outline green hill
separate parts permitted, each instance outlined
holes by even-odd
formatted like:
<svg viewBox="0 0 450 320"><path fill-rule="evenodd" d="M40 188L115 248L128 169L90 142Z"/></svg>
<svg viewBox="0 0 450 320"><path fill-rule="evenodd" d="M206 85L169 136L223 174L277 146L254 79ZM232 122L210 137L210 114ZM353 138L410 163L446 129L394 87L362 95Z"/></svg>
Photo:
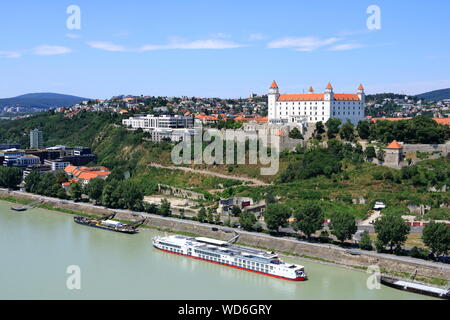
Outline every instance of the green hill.
<svg viewBox="0 0 450 320"><path fill-rule="evenodd" d="M416 95L417 98L423 99L429 101L438 101L446 99L450 99L450 88L446 88L448 89L444 89L436 90Z"/></svg>
<svg viewBox="0 0 450 320"><path fill-rule="evenodd" d="M91 99L75 96L62 94L52 93L29 93L31 94L26 94L15 97L9 98L0 99L0 107L35 107L45 109L61 107L66 106L70 106Z"/></svg>
<svg viewBox="0 0 450 320"><path fill-rule="evenodd" d="M335 140L328 151L318 147L289 153L284 151L280 156L280 170L276 176L253 176L259 173L259 165L200 165L196 168L218 172L255 177L273 182L270 186L248 187L233 179L226 179L174 170L152 168L147 165L152 162L171 165L171 155L172 145L166 142L159 143L147 141L148 134L142 131L129 131L120 126L122 115L106 113L82 112L71 119L65 118L60 114L50 111L28 118L2 122L0 129L0 142L15 141L26 147L29 142L28 132L32 129L37 128L44 131L45 145L64 144L71 146L78 145L89 146L98 157L98 163L110 168L116 173L129 172L132 181L138 184L146 195L156 192L156 184L161 183L203 192L214 189L219 197L226 198L238 195L251 197L255 199L264 199L268 193L280 197L282 202L294 208L307 201L319 202L323 208L326 217L331 217L335 212L346 211L361 219L365 217L375 201L384 201L388 207L385 213L400 214L409 214L408 205L428 205L433 209L439 209L441 205L450 203L450 191L439 193L428 191L428 187L450 185L450 160L444 158L422 162L417 165L399 170L376 165L363 161L361 149ZM448 219L450 211L432 213ZM387 133L392 129L394 133L401 134L399 127L388 128ZM354 199L364 199L358 204L354 203Z"/></svg>

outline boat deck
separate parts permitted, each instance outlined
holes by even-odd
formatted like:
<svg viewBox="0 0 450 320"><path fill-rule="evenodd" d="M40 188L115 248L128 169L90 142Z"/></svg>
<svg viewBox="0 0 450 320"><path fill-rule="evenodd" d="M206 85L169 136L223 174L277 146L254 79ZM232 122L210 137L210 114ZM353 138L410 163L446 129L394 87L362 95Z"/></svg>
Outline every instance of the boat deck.
<svg viewBox="0 0 450 320"><path fill-rule="evenodd" d="M417 283L414 283L401 280L399 280L394 282L395 285L399 285L399 286L412 288L421 290L435 293L441 295L445 295L447 292L447 290L429 286Z"/></svg>
<svg viewBox="0 0 450 320"><path fill-rule="evenodd" d="M230 244L224 244L220 246L215 245L197 241L197 239L192 237L188 237L177 235L176 234L175 238L181 239L185 239L187 243L199 249L216 253L224 253L233 255L237 257L246 258L250 258L254 260L257 260L263 263L269 263L273 259L277 258L277 254L270 252L265 251L258 249L251 248Z"/></svg>

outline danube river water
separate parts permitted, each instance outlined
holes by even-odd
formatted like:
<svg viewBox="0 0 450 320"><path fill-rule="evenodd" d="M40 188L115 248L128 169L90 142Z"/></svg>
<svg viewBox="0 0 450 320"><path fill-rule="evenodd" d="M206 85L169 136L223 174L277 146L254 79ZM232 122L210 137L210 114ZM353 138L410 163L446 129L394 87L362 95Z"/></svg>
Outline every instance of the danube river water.
<svg viewBox="0 0 450 320"><path fill-rule="evenodd" d="M305 282L294 282L278 279L167 253L154 249L151 245L151 238L158 232L146 230L134 235L122 234L75 224L71 216L40 209L33 209L21 213L10 210L11 204L0 201L0 299L297 299L431 299L424 296L404 292L383 286L379 289L368 290L366 283L369 274L308 261L298 258L285 258L284 260L304 265L310 280ZM81 289L68 290L66 283L69 276L67 268L73 265L79 266L80 270Z"/></svg>

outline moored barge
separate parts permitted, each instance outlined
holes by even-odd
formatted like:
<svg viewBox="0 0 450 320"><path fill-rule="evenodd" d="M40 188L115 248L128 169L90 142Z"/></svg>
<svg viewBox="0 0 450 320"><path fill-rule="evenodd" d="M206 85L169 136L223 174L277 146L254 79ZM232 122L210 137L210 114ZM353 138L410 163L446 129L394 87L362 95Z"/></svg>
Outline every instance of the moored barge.
<svg viewBox="0 0 450 320"><path fill-rule="evenodd" d="M138 227L144 223L145 219L142 220L136 223L131 225L122 223L118 221L110 220L111 219L101 220L87 217L79 216L74 217L74 221L79 224L97 228L117 232L130 234L134 234L138 232Z"/></svg>
<svg viewBox="0 0 450 320"><path fill-rule="evenodd" d="M418 283L408 281L400 280L384 276L380 276L380 283L393 288L410 292L421 294L438 298L450 300L450 293L449 289L443 289L430 286Z"/></svg>

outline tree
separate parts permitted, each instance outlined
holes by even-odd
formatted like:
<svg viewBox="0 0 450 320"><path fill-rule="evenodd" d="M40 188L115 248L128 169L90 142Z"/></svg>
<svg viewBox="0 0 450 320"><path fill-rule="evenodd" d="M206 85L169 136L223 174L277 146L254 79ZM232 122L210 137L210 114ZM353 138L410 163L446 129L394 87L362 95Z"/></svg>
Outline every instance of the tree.
<svg viewBox="0 0 450 320"><path fill-rule="evenodd" d="M359 244L360 248L364 250L371 250L373 249L372 244L372 242L370 238L369 233L368 231L364 231L360 239Z"/></svg>
<svg viewBox="0 0 450 320"><path fill-rule="evenodd" d="M264 220L269 230L278 231L279 227L284 227L288 225L287 219L291 216L291 211L285 205L278 203L271 203L267 205L266 210L264 214Z"/></svg>
<svg viewBox="0 0 450 320"><path fill-rule="evenodd" d="M301 205L294 212L294 216L296 220L293 226L295 230L299 230L305 234L308 238L317 230L321 229L323 222L323 212L321 207L317 203L311 202L306 202Z"/></svg>
<svg viewBox="0 0 450 320"><path fill-rule="evenodd" d="M257 221L256 216L255 218L254 214L247 212L242 212L239 217L239 222L243 229L244 228L246 230L252 230L254 226Z"/></svg>
<svg viewBox="0 0 450 320"><path fill-rule="evenodd" d="M57 171L55 174L55 182L59 185L60 185L68 181L68 178L64 171Z"/></svg>
<svg viewBox="0 0 450 320"><path fill-rule="evenodd" d="M233 206L231 210L231 214L236 217L238 217L242 211L239 207L235 205L236 206Z"/></svg>
<svg viewBox="0 0 450 320"><path fill-rule="evenodd" d="M220 224L221 220L221 217L220 212L216 212L216 215L214 217L214 221L216 224Z"/></svg>
<svg viewBox="0 0 450 320"><path fill-rule="evenodd" d="M81 200L82 194L82 190L81 186L77 183L73 182L75 183L71 183L69 187L69 194L72 199L76 201L77 201Z"/></svg>
<svg viewBox="0 0 450 320"><path fill-rule="evenodd" d="M207 211L207 219L209 223L213 223L214 222L214 218L213 209L209 207Z"/></svg>
<svg viewBox="0 0 450 320"><path fill-rule="evenodd" d="M325 129L324 125L322 121L318 121L315 126L315 130L317 134L321 134L325 133Z"/></svg>
<svg viewBox="0 0 450 320"><path fill-rule="evenodd" d="M319 140L321 140L321 137L324 132L325 134L325 128L322 122L320 121L318 121L315 126L314 137Z"/></svg>
<svg viewBox="0 0 450 320"><path fill-rule="evenodd" d="M297 127L294 127L289 133L289 138L296 139L303 139L303 136Z"/></svg>
<svg viewBox="0 0 450 320"><path fill-rule="evenodd" d="M135 182L128 180L123 181L119 182L119 186L117 190L113 194L114 198L117 199L119 209L120 208L132 210L141 210L143 206L142 202L143 200L143 191L141 187Z"/></svg>
<svg viewBox="0 0 450 320"><path fill-rule="evenodd" d="M159 214L161 214L163 216L170 216L171 212L171 206L170 202L166 199L162 199L161 202L161 204L159 210Z"/></svg>
<svg viewBox="0 0 450 320"><path fill-rule="evenodd" d="M265 199L266 203L266 204L275 203L276 203L277 200L276 199L274 195L272 194L274 193L268 192L266 195Z"/></svg>
<svg viewBox="0 0 450 320"><path fill-rule="evenodd" d="M378 148L378 151L376 155L377 159L381 161L384 161L385 153L385 151L384 150L380 148L379 150Z"/></svg>
<svg viewBox="0 0 450 320"><path fill-rule="evenodd" d="M367 121L359 121L357 126L357 130L358 134L361 139L368 139L370 135L370 123Z"/></svg>
<svg viewBox="0 0 450 320"><path fill-rule="evenodd" d="M334 214L331 220L330 226L331 232L342 244L346 239L350 240L355 232L356 234L357 228L356 223L354 218L349 212L344 211L342 212L338 212Z"/></svg>
<svg viewBox="0 0 450 320"><path fill-rule="evenodd" d="M450 226L443 223L437 223L432 221L424 227L422 237L424 244L431 249L433 255L436 257L447 254L450 249Z"/></svg>
<svg viewBox="0 0 450 320"><path fill-rule="evenodd" d="M402 245L406 240L410 230L410 226L406 225L403 220L401 216L392 214L384 215L375 221L375 231L377 234L377 239L381 244L383 246L389 245L391 252L393 247L397 245Z"/></svg>
<svg viewBox="0 0 450 320"><path fill-rule="evenodd" d="M57 192L56 197L60 199L67 199L67 194L65 190L60 186Z"/></svg>
<svg viewBox="0 0 450 320"><path fill-rule="evenodd" d="M377 156L376 153L375 148L372 146L368 146L365 151L365 155L366 159L370 160L376 157Z"/></svg>
<svg viewBox="0 0 450 320"><path fill-rule="evenodd" d="M103 191L105 184L105 180L98 178L94 178L86 185L85 190L86 195L88 195L90 199L94 200L96 204L100 203L102 197Z"/></svg>
<svg viewBox="0 0 450 320"><path fill-rule="evenodd" d="M19 168L13 167L4 167L0 166L0 187L3 187L11 189L15 189L21 183L22 179L22 172Z"/></svg>
<svg viewBox="0 0 450 320"><path fill-rule="evenodd" d="M144 202L143 207L144 212L145 212L149 213L154 214L158 213L158 209L156 205L157 204L152 203Z"/></svg>
<svg viewBox="0 0 450 320"><path fill-rule="evenodd" d="M118 208L118 200L115 195L115 191L119 186L119 182L116 180L110 180L112 181L107 181L107 182L103 189L101 201L103 206L110 208Z"/></svg>
<svg viewBox="0 0 450 320"><path fill-rule="evenodd" d="M37 193L38 186L41 180L41 174L37 171L33 171L27 175L24 180L25 184L25 188L27 192L36 193Z"/></svg>
<svg viewBox="0 0 450 320"><path fill-rule="evenodd" d="M339 133L342 139L349 141L353 141L355 139L354 128L353 124L349 121L348 121L344 124L343 124L339 131Z"/></svg>
<svg viewBox="0 0 450 320"><path fill-rule="evenodd" d="M327 135L329 139L334 138L339 131L339 128L341 124L341 120L336 118L329 118L325 124L325 125L327 129Z"/></svg>
<svg viewBox="0 0 450 320"><path fill-rule="evenodd" d="M201 222L206 220L207 218L206 209L203 207L202 206L197 215L198 222L199 221Z"/></svg>

